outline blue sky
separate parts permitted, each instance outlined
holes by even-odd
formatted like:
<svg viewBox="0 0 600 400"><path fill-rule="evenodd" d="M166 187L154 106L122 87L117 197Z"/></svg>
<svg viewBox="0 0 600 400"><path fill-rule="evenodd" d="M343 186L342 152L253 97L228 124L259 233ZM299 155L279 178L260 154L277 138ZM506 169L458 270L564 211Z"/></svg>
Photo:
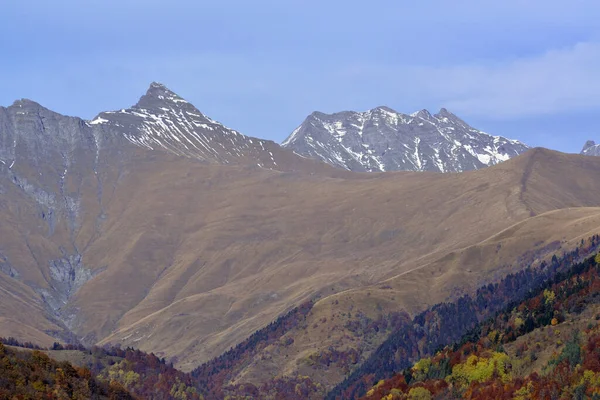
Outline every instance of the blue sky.
<svg viewBox="0 0 600 400"><path fill-rule="evenodd" d="M525 141L529 144L578 153L587 139L600 140L600 3L596 0L511 0L497 1L467 0L396 1L230 0L172 0L168 1L108 0L11 0L3 3L0 13L0 105L9 106L17 98L30 98L60 113L91 118L101 111L123 108L135 103L152 81L160 81L196 105L202 112L245 134L281 141L312 111L366 110L383 104L406 114L424 108L435 111L444 106L481 130Z"/></svg>

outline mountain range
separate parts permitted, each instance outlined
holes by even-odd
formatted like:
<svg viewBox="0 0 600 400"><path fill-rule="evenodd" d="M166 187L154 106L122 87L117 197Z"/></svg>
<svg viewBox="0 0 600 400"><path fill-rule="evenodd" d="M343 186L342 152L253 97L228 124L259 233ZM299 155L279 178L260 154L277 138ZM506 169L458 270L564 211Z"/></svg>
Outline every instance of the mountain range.
<svg viewBox="0 0 600 400"><path fill-rule="evenodd" d="M101 113L87 124L96 127L102 127L138 146L152 150L160 149L172 154L192 158L206 162L220 164L244 164L279 170L292 170L297 163L306 167L310 162L301 159L272 141L245 136L204 115L191 104L160 83L152 83L144 96L131 108Z"/></svg>
<svg viewBox="0 0 600 400"><path fill-rule="evenodd" d="M282 144L246 136L211 119L163 85L154 83L133 107L104 113L90 120L60 115L30 100L19 100L0 112L0 334L50 346L54 341L135 347L164 358L188 372L244 342L284 314L309 301L312 305L302 323L290 324L282 337L254 350L254 359L226 372L225 384L266 384L274 377L305 376L326 389L337 385L384 341L390 330L380 329L356 336L357 325L363 329L395 312L403 322L438 302L451 301L481 286L578 246L582 239L600 231L600 158L527 148L522 143L478 132L444 109L434 116L424 111L408 116L380 107L366 113L313 114ZM353 364L315 362L325 354L353 354ZM412 170L455 172L463 173L421 173ZM404 170L404 172L360 173L354 172Z"/></svg>
<svg viewBox="0 0 600 400"><path fill-rule="evenodd" d="M378 172L403 170L410 171L459 172L478 169L499 163L526 151L529 147L518 141L490 135L473 128L455 115L443 108L434 116L425 109L410 115L399 113L387 107L378 107L365 112L342 112L333 114L313 113L281 144L299 154L318 159L335 166L354 171Z"/></svg>

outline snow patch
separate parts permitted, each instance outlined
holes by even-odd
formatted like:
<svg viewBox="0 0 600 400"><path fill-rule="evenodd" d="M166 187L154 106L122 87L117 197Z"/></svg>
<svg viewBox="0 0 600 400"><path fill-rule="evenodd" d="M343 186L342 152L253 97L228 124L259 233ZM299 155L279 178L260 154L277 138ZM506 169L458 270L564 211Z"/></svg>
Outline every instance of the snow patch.
<svg viewBox="0 0 600 400"><path fill-rule="evenodd" d="M90 125L94 125L103 124L108 122L110 121L101 117L97 117L97 118L89 122Z"/></svg>

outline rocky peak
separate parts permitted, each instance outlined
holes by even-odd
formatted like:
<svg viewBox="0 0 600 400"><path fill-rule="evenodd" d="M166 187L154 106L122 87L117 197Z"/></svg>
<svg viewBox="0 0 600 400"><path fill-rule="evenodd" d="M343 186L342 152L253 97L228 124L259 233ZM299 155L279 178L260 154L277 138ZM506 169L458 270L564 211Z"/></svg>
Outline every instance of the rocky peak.
<svg viewBox="0 0 600 400"><path fill-rule="evenodd" d="M580 154L594 156L600 156L600 145L598 145L592 140L587 140Z"/></svg>
<svg viewBox="0 0 600 400"><path fill-rule="evenodd" d="M25 99L20 99L15 101L9 108L19 109L26 110L40 110L38 109L48 110L42 106L38 103L34 101L24 98Z"/></svg>
<svg viewBox="0 0 600 400"><path fill-rule="evenodd" d="M97 125L116 133L136 145L151 150L159 150L182 156L213 163L230 164L247 164L260 167L275 169L280 168L279 157L284 157L283 152L294 157L293 153L283 150L273 142L246 136L206 116L192 104L162 84L153 82L137 103L130 108L100 113L97 117L87 123L92 126Z"/></svg>
<svg viewBox="0 0 600 400"><path fill-rule="evenodd" d="M166 107L176 107L189 106L190 104L181 97L161 83L153 82L148 89L145 95L140 98L140 100L131 108L140 109L158 109Z"/></svg>
<svg viewBox="0 0 600 400"><path fill-rule="evenodd" d="M388 107L382 106L365 112L342 112L331 114L313 113L281 144L303 156L316 158L335 166L354 171L386 171L395 170L457 172L476 169L495 164L525 151L529 148L521 143L500 137L492 136L473 128L443 107L435 116L425 109L409 115L399 113Z"/></svg>
<svg viewBox="0 0 600 400"><path fill-rule="evenodd" d="M439 112L433 116L441 122L454 125L458 125L463 128L468 129L472 129L466 122L445 108L441 108Z"/></svg>
<svg viewBox="0 0 600 400"><path fill-rule="evenodd" d="M429 111L425 109L423 109L419 111L412 114L411 115L411 116L423 119L429 120L433 118L433 117Z"/></svg>
<svg viewBox="0 0 600 400"><path fill-rule="evenodd" d="M19 164L20 158L28 158L21 161L29 165L39 166L42 173L48 173L47 169L40 167L52 157L61 160L54 164L67 165L71 163L75 152L83 149L96 152L99 138L94 135L92 129L80 118L65 116L52 111L31 100L25 99L19 99L7 108L0 107L0 160L7 162Z"/></svg>
<svg viewBox="0 0 600 400"><path fill-rule="evenodd" d="M592 147L596 146L596 145L595 141L591 140L589 140L584 144L583 151Z"/></svg>
<svg viewBox="0 0 600 400"><path fill-rule="evenodd" d="M460 120L456 115L449 111L445 108L441 108L439 112L438 113L434 115L437 119L441 119L446 118L449 120L453 121Z"/></svg>
<svg viewBox="0 0 600 400"><path fill-rule="evenodd" d="M385 106L379 106L375 108L372 111L382 113L380 112L389 113L398 114L398 112L389 107Z"/></svg>

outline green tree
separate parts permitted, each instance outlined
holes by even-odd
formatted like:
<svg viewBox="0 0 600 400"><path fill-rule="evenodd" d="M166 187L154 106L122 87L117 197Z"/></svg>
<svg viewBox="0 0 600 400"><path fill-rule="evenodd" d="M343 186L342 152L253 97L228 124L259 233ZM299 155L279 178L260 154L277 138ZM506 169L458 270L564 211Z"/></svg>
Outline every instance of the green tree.
<svg viewBox="0 0 600 400"><path fill-rule="evenodd" d="M422 387L417 387L410 389L410 390L408 394L408 399L411 400L432 400L432 396L430 392L426 389Z"/></svg>

